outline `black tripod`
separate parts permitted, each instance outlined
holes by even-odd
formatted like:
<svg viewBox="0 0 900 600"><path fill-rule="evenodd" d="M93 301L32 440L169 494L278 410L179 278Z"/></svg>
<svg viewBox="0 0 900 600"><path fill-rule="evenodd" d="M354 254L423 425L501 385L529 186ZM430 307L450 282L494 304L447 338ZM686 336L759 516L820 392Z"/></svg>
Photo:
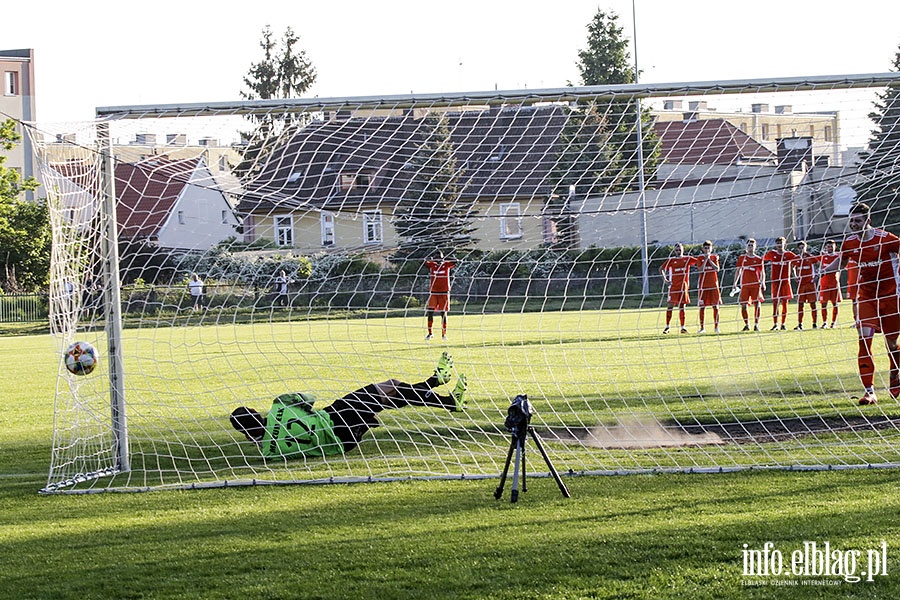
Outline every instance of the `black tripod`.
<svg viewBox="0 0 900 600"><path fill-rule="evenodd" d="M514 451L516 455L511 494L511 502L515 503L518 499L518 481L520 464L522 472L522 491L527 492L526 477L525 444L527 435L529 434L540 452L551 474L554 478L563 496L569 498L570 494L547 454L540 439L530 425L530 420L532 413L531 407L526 395L518 395L513 401L509 408L505 425L512 435L511 442L499 484L494 494L495 499L501 499L510 464Z"/></svg>

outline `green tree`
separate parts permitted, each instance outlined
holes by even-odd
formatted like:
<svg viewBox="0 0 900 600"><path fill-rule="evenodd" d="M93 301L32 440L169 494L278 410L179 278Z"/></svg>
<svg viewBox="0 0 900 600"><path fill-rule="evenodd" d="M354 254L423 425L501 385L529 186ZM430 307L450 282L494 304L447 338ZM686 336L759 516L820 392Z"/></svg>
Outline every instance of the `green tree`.
<svg viewBox="0 0 900 600"><path fill-rule="evenodd" d="M22 179L17 171L4 166L7 157L0 153L0 263L3 267L0 273L0 287L7 292L33 291L48 282L51 240L48 212L45 201L27 201L22 198L23 193L36 190L40 184L33 178ZM12 150L21 139L21 135L15 130L16 122L8 118L0 126L0 147L5 151Z"/></svg>
<svg viewBox="0 0 900 600"><path fill-rule="evenodd" d="M856 185L857 201L867 203L872 209L872 219L875 224L900 233L900 85L892 85L879 95L873 112L869 114L875 125L859 171L861 183ZM900 71L900 50L893 59L893 71Z"/></svg>
<svg viewBox="0 0 900 600"><path fill-rule="evenodd" d="M406 191L398 204L392 223L399 239L399 246L394 255L395 261L418 260L432 256L439 250L448 254L472 245L477 241L472 235L475 230L473 222L476 213L474 199L466 200L461 196L463 171L457 164L454 147L446 117L426 117L419 127L421 140L412 158L403 168L400 177L407 180Z"/></svg>
<svg viewBox="0 0 900 600"><path fill-rule="evenodd" d="M561 245L569 247L574 243L573 234L563 232L569 219L566 214L571 199L602 193L637 189L640 164L638 158L638 122L636 99L628 97L586 99L571 108L560 138L560 148L551 177L554 185L549 211L559 215L557 222ZM578 52L581 86L635 84L635 72L630 63L629 43L618 23L618 15L598 10L588 27L587 47ZM645 181L649 181L658 161L657 139L652 132L652 115L648 109L641 108L641 132Z"/></svg>
<svg viewBox="0 0 900 600"><path fill-rule="evenodd" d="M260 45L263 51L262 60L252 64L243 80L247 90L241 91L241 97L247 100L291 99L299 97L311 88L317 77L317 72L304 50L297 48L299 38L291 27L287 27L279 45L274 38L271 28L267 25L263 30ZM255 125L253 132L243 135L249 140L241 162L233 170L241 178L254 172L270 147L273 138L287 127L302 125L306 122L304 114L277 112L247 116Z"/></svg>

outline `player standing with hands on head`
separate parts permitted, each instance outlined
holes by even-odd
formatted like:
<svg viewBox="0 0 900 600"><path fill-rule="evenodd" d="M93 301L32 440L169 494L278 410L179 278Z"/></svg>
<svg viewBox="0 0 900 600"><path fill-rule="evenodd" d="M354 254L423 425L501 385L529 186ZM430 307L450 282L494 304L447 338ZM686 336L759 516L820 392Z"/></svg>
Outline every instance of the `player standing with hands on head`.
<svg viewBox="0 0 900 600"><path fill-rule="evenodd" d="M775 243L775 249L767 251L763 257L765 261L771 262L771 294L773 305L773 324L772 331L779 330L779 305L781 309L780 330L786 329L785 324L789 300L793 299L793 291L791 283L791 274L794 264L798 257L791 251L785 250L786 237L777 237Z"/></svg>
<svg viewBox="0 0 900 600"><path fill-rule="evenodd" d="M817 329L817 308L816 303L817 297L816 282L819 276L818 267L822 257L809 254L807 241L800 241L798 245L799 253L795 268L798 279L798 323L794 330L803 330L804 304L809 303L811 309L812 323L812 329Z"/></svg>
<svg viewBox="0 0 900 600"><path fill-rule="evenodd" d="M836 241L829 240L824 243L824 251L819 256L821 268L821 275L819 283L819 299L821 304L822 328L826 328L828 322L827 303L832 303L832 316L830 328L834 329L838 314L838 304L842 301L842 297L839 280L839 269L831 272L826 272L826 268L833 262L840 262L840 254L836 252Z"/></svg>
<svg viewBox="0 0 900 600"><path fill-rule="evenodd" d="M713 245L710 240L705 240L702 245L703 254L696 258L696 267L700 273L698 285L698 299L700 328L698 333L705 333L705 310L707 306L711 306L713 311L714 332L719 334L719 306L722 302L718 274L720 267L718 255L712 253Z"/></svg>
<svg viewBox="0 0 900 600"><path fill-rule="evenodd" d="M439 251L436 259L426 260L425 264L430 274L430 294L426 309L427 329L426 341L433 338L433 320L436 313L441 316L442 334L442 339L446 339L447 329L447 315L449 311L450 271L456 264L450 260L445 260L444 253Z"/></svg>
<svg viewBox="0 0 900 600"><path fill-rule="evenodd" d="M751 237L747 242L745 253L740 255L737 260L733 287L740 292L741 313L744 323L743 331L750 331L747 305L751 302L754 306L754 331L759 331L759 322L761 310L760 306L764 299L763 293L766 289L765 274L763 258L756 254L757 241Z"/></svg>
<svg viewBox="0 0 900 600"><path fill-rule="evenodd" d="M859 400L860 406L878 403L874 388L875 363L872 354L872 342L875 331L883 334L889 355L889 392L894 399L900 396L900 349L897 344L900 333L900 301L894 267L894 263L900 254L900 238L889 232L871 226L870 207L860 202L852 207L849 214L848 229L852 233L843 240L840 252L840 261L833 261L823 270L827 273L837 272L839 268L846 268L851 261L855 261L858 269L857 295L858 343L858 370L865 393Z"/></svg>
<svg viewBox="0 0 900 600"><path fill-rule="evenodd" d="M689 290L689 274L691 266L695 264L697 258L684 255L684 246L680 243L676 243L673 248L673 254L661 266L660 271L665 282L669 287L666 315L666 325L662 333L665 334L669 333L671 320L674 306L678 306L681 329L681 333L688 333L685 324L685 305L690 303Z"/></svg>

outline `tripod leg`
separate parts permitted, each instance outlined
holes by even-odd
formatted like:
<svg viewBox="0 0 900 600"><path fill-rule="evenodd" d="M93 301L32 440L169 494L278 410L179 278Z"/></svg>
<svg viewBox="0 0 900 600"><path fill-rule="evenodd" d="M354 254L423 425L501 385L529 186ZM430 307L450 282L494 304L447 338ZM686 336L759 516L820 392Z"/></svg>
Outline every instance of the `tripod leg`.
<svg viewBox="0 0 900 600"><path fill-rule="evenodd" d="M546 463L552 476L553 476L564 498L569 498L570 495L560 476L554 467L539 438L533 429L529 428L529 431L533 440L538 448Z"/></svg>
<svg viewBox="0 0 900 600"><path fill-rule="evenodd" d="M522 479L522 493L527 492L526 475L526 437L523 435L521 439L521 457Z"/></svg>
<svg viewBox="0 0 900 600"><path fill-rule="evenodd" d="M510 464L513 452L515 448L515 439L512 440L506 459L504 468L501 475L500 482L494 494L495 499L499 499L502 495Z"/></svg>
<svg viewBox="0 0 900 600"><path fill-rule="evenodd" d="M522 451L524 443L524 440L514 440L516 455L514 469L512 489L511 490L511 502L514 503L518 501L518 482L520 462L522 458Z"/></svg>

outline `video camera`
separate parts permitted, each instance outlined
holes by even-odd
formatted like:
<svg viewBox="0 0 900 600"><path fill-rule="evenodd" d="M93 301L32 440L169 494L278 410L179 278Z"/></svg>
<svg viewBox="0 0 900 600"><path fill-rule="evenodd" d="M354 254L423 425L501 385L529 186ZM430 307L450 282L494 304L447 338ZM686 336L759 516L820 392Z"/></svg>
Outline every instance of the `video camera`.
<svg viewBox="0 0 900 600"><path fill-rule="evenodd" d="M525 438L531 418L534 413L526 394L519 394L511 401L505 421L505 428L512 433L515 438Z"/></svg>

